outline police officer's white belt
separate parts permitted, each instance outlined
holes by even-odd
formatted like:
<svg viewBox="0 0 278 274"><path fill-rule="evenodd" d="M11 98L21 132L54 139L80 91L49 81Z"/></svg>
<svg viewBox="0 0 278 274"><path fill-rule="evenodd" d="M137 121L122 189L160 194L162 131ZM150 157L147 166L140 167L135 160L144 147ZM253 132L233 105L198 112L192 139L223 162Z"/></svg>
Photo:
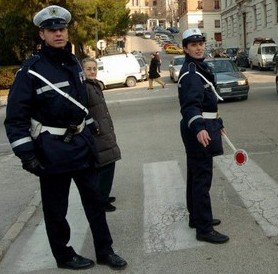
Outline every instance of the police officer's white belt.
<svg viewBox="0 0 278 274"><path fill-rule="evenodd" d="M216 119L220 117L219 113L217 112L203 112L202 115L204 119Z"/></svg>
<svg viewBox="0 0 278 274"><path fill-rule="evenodd" d="M39 122L32 118L31 119L31 135L35 140L39 135L40 133L47 132L47 130L50 134L57 135L64 135L66 132L67 128L61 128L45 126L43 125ZM77 125L77 130L76 128L75 134L77 134L81 133L84 128L86 124L85 120L83 120L83 122L79 125Z"/></svg>
<svg viewBox="0 0 278 274"><path fill-rule="evenodd" d="M50 134L57 135L64 135L67 129L68 128L58 128L54 127L42 126L41 129L41 133L44 132L48 131ZM85 126L85 121L84 121L79 125L78 125L76 130L75 133L76 134L80 133L84 128Z"/></svg>

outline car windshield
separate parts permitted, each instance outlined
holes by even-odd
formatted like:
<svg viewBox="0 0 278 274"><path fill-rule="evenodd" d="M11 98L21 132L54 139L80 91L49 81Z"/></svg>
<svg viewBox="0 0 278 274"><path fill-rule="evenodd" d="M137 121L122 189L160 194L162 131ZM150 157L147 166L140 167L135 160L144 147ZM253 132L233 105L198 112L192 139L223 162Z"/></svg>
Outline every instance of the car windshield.
<svg viewBox="0 0 278 274"><path fill-rule="evenodd" d="M185 57L181 57L183 58L175 58L174 61L174 65L182 65L184 63Z"/></svg>
<svg viewBox="0 0 278 274"><path fill-rule="evenodd" d="M226 51L226 53L228 56L232 56L231 57L236 55L238 49L236 48L228 48Z"/></svg>
<svg viewBox="0 0 278 274"><path fill-rule="evenodd" d="M262 53L267 54L275 54L276 50L277 52L277 47L273 46L269 47L262 47Z"/></svg>
<svg viewBox="0 0 278 274"><path fill-rule="evenodd" d="M220 73L231 72L235 72L239 71L237 67L234 63L233 61L227 60L207 60L209 61L205 61L212 70L213 73Z"/></svg>

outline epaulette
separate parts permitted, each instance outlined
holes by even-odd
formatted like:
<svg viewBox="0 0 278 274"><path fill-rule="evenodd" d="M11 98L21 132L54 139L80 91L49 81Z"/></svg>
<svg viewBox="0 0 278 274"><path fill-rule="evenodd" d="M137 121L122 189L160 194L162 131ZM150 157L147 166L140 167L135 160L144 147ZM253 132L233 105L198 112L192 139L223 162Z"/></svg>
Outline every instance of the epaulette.
<svg viewBox="0 0 278 274"><path fill-rule="evenodd" d="M27 69L27 70L35 63L40 59L40 56L38 55L34 55L32 56L28 59L24 61L22 65L22 69Z"/></svg>
<svg viewBox="0 0 278 274"><path fill-rule="evenodd" d="M190 73L194 72L195 74L196 70L196 64L192 62L188 64L188 70Z"/></svg>

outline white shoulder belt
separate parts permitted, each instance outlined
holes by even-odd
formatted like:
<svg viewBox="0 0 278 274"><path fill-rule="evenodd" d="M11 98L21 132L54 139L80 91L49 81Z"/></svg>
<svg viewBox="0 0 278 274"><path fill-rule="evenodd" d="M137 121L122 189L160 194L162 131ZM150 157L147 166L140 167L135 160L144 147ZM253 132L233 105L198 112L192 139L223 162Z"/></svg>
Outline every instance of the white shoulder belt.
<svg viewBox="0 0 278 274"><path fill-rule="evenodd" d="M53 84L40 74L34 71L29 69L28 72L33 75L40 79L64 97L69 100L84 111L86 114L87 116L89 112L87 108L83 106L83 105L68 94L69 93L64 92Z"/></svg>
<svg viewBox="0 0 278 274"><path fill-rule="evenodd" d="M211 87L213 92L214 92L216 96L219 100L223 101L223 98L220 96L219 95L216 91L214 85L203 76L202 74L195 70L196 75L197 74L206 81L207 84ZM188 70L187 72L183 73L180 77L178 81L178 86L182 78L186 75L190 73Z"/></svg>

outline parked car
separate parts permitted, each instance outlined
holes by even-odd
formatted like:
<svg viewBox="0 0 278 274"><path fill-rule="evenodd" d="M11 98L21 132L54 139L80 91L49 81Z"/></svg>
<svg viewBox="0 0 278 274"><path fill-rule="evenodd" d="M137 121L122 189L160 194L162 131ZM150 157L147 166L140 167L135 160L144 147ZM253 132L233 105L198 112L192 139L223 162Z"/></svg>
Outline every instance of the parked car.
<svg viewBox="0 0 278 274"><path fill-rule="evenodd" d="M170 31L172 33L179 33L179 30L175 27L168 27L166 30Z"/></svg>
<svg viewBox="0 0 278 274"><path fill-rule="evenodd" d="M98 73L98 79L100 83L102 90L112 85L119 84L123 84L129 87L135 86L138 81L142 80L142 74L141 76L140 66L136 58L133 54L127 53L127 54L123 53L121 54L109 55L100 57L96 59L97 63ZM119 68L119 63L121 67Z"/></svg>
<svg viewBox="0 0 278 274"><path fill-rule="evenodd" d="M164 45L163 43L163 48L165 49L169 46L176 46L176 44L174 42L170 41L165 41Z"/></svg>
<svg viewBox="0 0 278 274"><path fill-rule="evenodd" d="M178 46L168 46L165 50L166 53L171 54L183 54L183 49L181 48L176 47Z"/></svg>
<svg viewBox="0 0 278 274"><path fill-rule="evenodd" d="M136 58L140 66L140 70L142 78L142 80L147 80L148 78L148 64L146 62L144 57L143 56L135 55Z"/></svg>
<svg viewBox="0 0 278 274"><path fill-rule="evenodd" d="M236 56L235 62L238 67L249 67L249 48L244 48L246 49L239 49Z"/></svg>
<svg viewBox="0 0 278 274"><path fill-rule="evenodd" d="M278 51L278 47L274 40L270 38L255 38L254 42L253 43L250 47L249 54L249 64L251 69L254 69L254 67L258 67L259 70L268 69L272 69L273 65L273 58L276 51Z"/></svg>
<svg viewBox="0 0 278 274"><path fill-rule="evenodd" d="M233 61L235 61L238 49L239 48L227 48L225 51L225 55Z"/></svg>
<svg viewBox="0 0 278 274"><path fill-rule="evenodd" d="M149 32L144 32L144 38L146 39L150 39L151 37L151 33Z"/></svg>
<svg viewBox="0 0 278 274"><path fill-rule="evenodd" d="M204 60L208 64L215 76L217 87L216 89L219 95L224 99L235 98L245 100L248 98L249 89L249 85L248 80L242 72L246 70L242 68L241 71L232 60L227 58L208 58Z"/></svg>
<svg viewBox="0 0 278 274"><path fill-rule="evenodd" d="M277 50L273 57L273 69L275 74L277 74L278 72L278 52Z"/></svg>
<svg viewBox="0 0 278 274"><path fill-rule="evenodd" d="M170 62L169 67L169 71L170 77L173 82L178 82L178 79L180 71L185 59L185 56L177 55L179 56L174 56Z"/></svg>

